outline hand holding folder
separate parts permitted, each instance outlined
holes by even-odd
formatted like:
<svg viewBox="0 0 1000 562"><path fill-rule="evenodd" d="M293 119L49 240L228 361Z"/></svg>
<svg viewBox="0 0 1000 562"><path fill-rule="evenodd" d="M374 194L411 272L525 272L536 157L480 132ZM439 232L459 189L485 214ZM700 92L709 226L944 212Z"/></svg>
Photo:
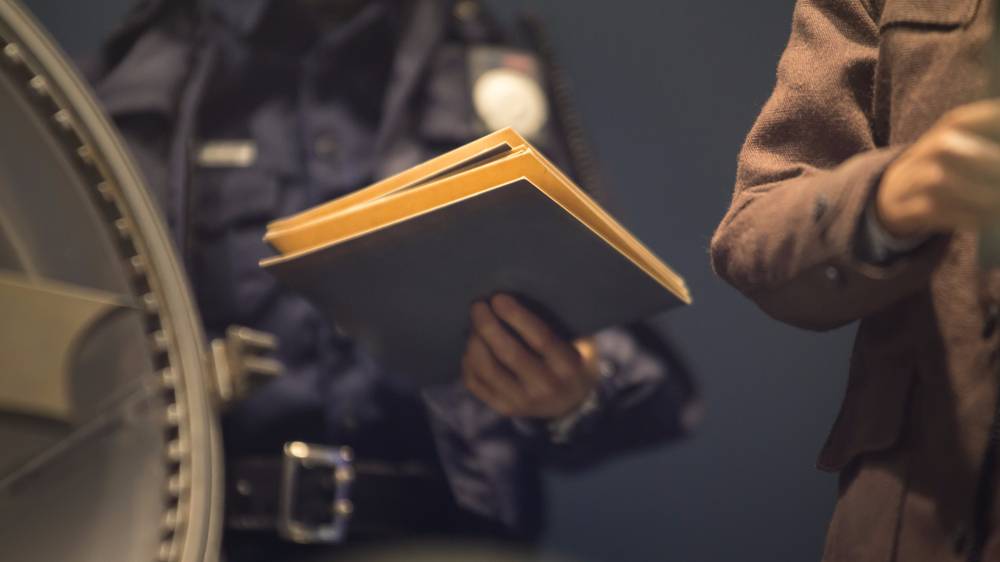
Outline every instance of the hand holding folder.
<svg viewBox="0 0 1000 562"><path fill-rule="evenodd" d="M691 300L684 281L512 129L504 129L359 191L269 225L265 240L281 253L261 264L288 286L309 298L330 320L355 339L392 371L409 374L423 385L457 378L469 323L468 312L472 303L501 292L517 297L567 339L588 335L606 327L630 322Z"/></svg>
<svg viewBox="0 0 1000 562"><path fill-rule="evenodd" d="M470 391L494 410L507 417L557 420L579 410L597 387L600 376L599 364L590 341L582 340L575 345L555 334L550 326L508 295L499 295L473 304L471 312L472 330L461 362L463 382Z"/></svg>

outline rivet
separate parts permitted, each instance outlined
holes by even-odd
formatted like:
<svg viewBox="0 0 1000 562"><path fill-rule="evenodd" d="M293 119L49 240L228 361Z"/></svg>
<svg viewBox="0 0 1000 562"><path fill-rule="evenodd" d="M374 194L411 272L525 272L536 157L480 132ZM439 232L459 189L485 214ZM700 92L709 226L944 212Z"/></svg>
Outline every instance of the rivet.
<svg viewBox="0 0 1000 562"><path fill-rule="evenodd" d="M146 272L146 266L145 261L140 255L135 255L130 258L129 263L132 270L135 275L144 275Z"/></svg>
<svg viewBox="0 0 1000 562"><path fill-rule="evenodd" d="M159 562L172 562L171 554L172 550L172 545L171 541L163 541L160 545L157 558Z"/></svg>
<svg viewBox="0 0 1000 562"><path fill-rule="evenodd" d="M353 450L349 447L341 447L339 451L340 456L343 461L348 462L352 462L354 459L354 454Z"/></svg>
<svg viewBox="0 0 1000 562"><path fill-rule="evenodd" d="M10 60L15 63L21 63L23 60L21 54L20 48L14 43L10 43L4 47L3 51L5 56Z"/></svg>
<svg viewBox="0 0 1000 562"><path fill-rule="evenodd" d="M162 527L166 530L172 530L177 527L178 519L178 515L176 509L170 509L164 513L162 520Z"/></svg>
<svg viewBox="0 0 1000 562"><path fill-rule="evenodd" d="M176 382L176 378L172 369L170 368L165 368L159 372L158 377L162 386L168 389L174 389Z"/></svg>
<svg viewBox="0 0 1000 562"><path fill-rule="evenodd" d="M310 454L310 447L305 443L296 441L286 445L286 450L288 454L296 458L302 459L307 458Z"/></svg>
<svg viewBox="0 0 1000 562"><path fill-rule="evenodd" d="M174 462L180 462L184 455L185 451L182 443L180 439L174 440L168 443L167 450L167 455L168 459Z"/></svg>
<svg viewBox="0 0 1000 562"><path fill-rule="evenodd" d="M169 425L176 426L179 424L181 417L181 411L180 406L176 403L172 403L167 406L166 411L166 418Z"/></svg>
<svg viewBox="0 0 1000 562"><path fill-rule="evenodd" d="M245 479L239 479L236 483L235 488L238 494L245 497L249 497L253 492L253 487L250 482Z"/></svg>
<svg viewBox="0 0 1000 562"><path fill-rule="evenodd" d="M117 232L121 238L126 239L130 238L130 229L128 221L124 218L120 218L114 221L114 225Z"/></svg>
<svg viewBox="0 0 1000 562"><path fill-rule="evenodd" d="M110 184L106 182L100 182L96 187L99 193L105 201L110 203L114 201L114 193L112 188Z"/></svg>
<svg viewBox="0 0 1000 562"><path fill-rule="evenodd" d="M180 474L173 474L168 481L168 493L175 498L179 496L187 487L185 480Z"/></svg>
<svg viewBox="0 0 1000 562"><path fill-rule="evenodd" d="M155 296L151 293L148 293L142 296L143 305L145 309L148 313L156 313L159 309L158 302Z"/></svg>
<svg viewBox="0 0 1000 562"><path fill-rule="evenodd" d="M345 517L350 516L353 512L353 503L349 500L346 499L336 500L334 507L335 513L339 516Z"/></svg>
<svg viewBox="0 0 1000 562"><path fill-rule="evenodd" d="M85 163L89 165L93 164L94 160L94 156L92 150L87 145L83 145L77 148L77 153L81 160Z"/></svg>
<svg viewBox="0 0 1000 562"><path fill-rule="evenodd" d="M166 352L168 349L169 341L167 335L164 330L158 330L151 335L151 343L155 352Z"/></svg>
<svg viewBox="0 0 1000 562"><path fill-rule="evenodd" d="M335 475L336 482L340 484L348 483L354 480L354 472L352 468L346 467L341 467L336 470Z"/></svg>
<svg viewBox="0 0 1000 562"><path fill-rule="evenodd" d="M48 86L47 82L44 77L40 76L35 76L29 81L29 85L34 92L39 95L46 95L48 92Z"/></svg>
<svg viewBox="0 0 1000 562"><path fill-rule="evenodd" d="M72 129L72 119L69 113L65 110L58 110L53 116L54 121L62 128L68 131Z"/></svg>

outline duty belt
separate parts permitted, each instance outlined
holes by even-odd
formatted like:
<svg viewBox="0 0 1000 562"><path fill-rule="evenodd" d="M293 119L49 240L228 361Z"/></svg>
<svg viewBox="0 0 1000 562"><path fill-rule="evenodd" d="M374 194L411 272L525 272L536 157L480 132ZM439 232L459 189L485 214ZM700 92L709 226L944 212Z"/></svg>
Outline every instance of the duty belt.
<svg viewBox="0 0 1000 562"><path fill-rule="evenodd" d="M227 483L226 524L229 529L241 531L271 531L290 541L302 544L323 543L342 543L350 537L395 536L441 531L454 517L454 502L446 482L440 471L424 463L398 463L356 459L351 448L322 446L300 442L286 443L282 457L250 457L229 461Z"/></svg>

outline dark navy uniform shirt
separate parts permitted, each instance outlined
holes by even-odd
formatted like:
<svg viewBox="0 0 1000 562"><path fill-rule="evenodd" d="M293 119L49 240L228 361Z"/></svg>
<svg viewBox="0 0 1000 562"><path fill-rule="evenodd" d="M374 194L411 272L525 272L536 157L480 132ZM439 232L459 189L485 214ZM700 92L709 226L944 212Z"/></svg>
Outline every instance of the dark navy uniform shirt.
<svg viewBox="0 0 1000 562"><path fill-rule="evenodd" d="M96 89L156 192L186 262L208 334L217 338L229 325L242 325L277 334L287 374L236 406L223 420L227 455L278 454L286 440L353 445L360 456L433 462L445 470L457 504L526 537L536 536L542 524L541 466L584 468L619 452L677 437L688 429L694 404L691 383L662 340L639 328L609 330L597 336L598 350L611 368L600 389L600 408L581 421L568 442L553 442L543 424L502 418L457 384L421 392L383 371L347 338L336 333L307 301L283 289L257 263L272 252L261 241L266 223L362 187L488 132L472 103L468 57L471 49L504 48L499 34L470 2L459 11L447 0L371 0L353 17L333 27L311 29L276 2L265 0L210 0L207 5L158 1L141 4L107 45L92 71ZM533 138L555 161L565 160L560 132L550 123Z"/></svg>

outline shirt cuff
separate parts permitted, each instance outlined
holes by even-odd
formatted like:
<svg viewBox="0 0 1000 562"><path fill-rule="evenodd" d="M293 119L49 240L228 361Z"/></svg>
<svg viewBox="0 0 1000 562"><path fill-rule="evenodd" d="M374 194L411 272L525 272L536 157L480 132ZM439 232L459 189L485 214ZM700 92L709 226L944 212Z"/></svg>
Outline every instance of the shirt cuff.
<svg viewBox="0 0 1000 562"><path fill-rule="evenodd" d="M537 435L542 432L553 445L564 445L570 443L582 425L600 412L605 401L606 389L609 382L619 369L614 361L604 357L599 357L599 383L575 410L558 418L545 421L517 418L513 420L515 428L527 435Z"/></svg>
<svg viewBox="0 0 1000 562"><path fill-rule="evenodd" d="M599 393L594 389L584 402L574 411L557 419L548 422L547 427L549 438L554 444L565 444L569 442L575 430L582 420L599 410L600 406L600 402Z"/></svg>
<svg viewBox="0 0 1000 562"><path fill-rule="evenodd" d="M548 422L547 427L550 440L556 444L565 444L569 442L582 424L600 411L610 391L609 386L619 371L622 358L613 353L608 353L607 345L602 345L604 339L619 337L620 330L612 328L595 335L594 339L598 362L598 383L584 402L574 411L562 417ZM635 351L633 344L626 355L633 355ZM628 338L629 343L634 343Z"/></svg>
<svg viewBox="0 0 1000 562"><path fill-rule="evenodd" d="M874 197L868 204L865 210L863 221L864 244L866 251L863 257L874 264L886 264L901 256L913 251L925 243L930 237L913 237L901 238L889 233L881 223L878 217Z"/></svg>

